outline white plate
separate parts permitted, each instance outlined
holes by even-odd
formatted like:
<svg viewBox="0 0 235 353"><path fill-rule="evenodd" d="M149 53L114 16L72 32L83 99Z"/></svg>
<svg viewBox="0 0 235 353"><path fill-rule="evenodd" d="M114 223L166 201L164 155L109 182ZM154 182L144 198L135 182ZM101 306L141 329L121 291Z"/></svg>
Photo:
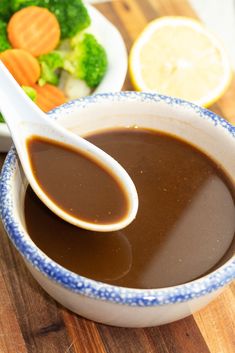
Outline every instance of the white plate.
<svg viewBox="0 0 235 353"><path fill-rule="evenodd" d="M115 92L120 91L124 83L127 71L127 53L125 45L121 35L114 25L103 16L100 12L90 5L87 5L88 11L91 18L92 24L88 31L94 33L98 40L104 47L107 53L108 59L108 69L104 78L100 84L94 92L95 93L111 92ZM0 123L0 152L4 152L8 151L12 143L9 131L5 123Z"/></svg>

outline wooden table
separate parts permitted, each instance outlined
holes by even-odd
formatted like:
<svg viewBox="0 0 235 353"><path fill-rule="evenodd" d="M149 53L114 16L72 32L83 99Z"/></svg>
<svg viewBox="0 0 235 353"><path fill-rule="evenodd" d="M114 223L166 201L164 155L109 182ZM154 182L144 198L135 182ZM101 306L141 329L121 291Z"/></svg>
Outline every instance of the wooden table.
<svg viewBox="0 0 235 353"><path fill-rule="evenodd" d="M23 262L9 241L1 225L0 227L0 353L132 353L235 353L235 329L234 325L235 309L235 284L230 285L215 301L199 312L183 320L164 326L145 329L127 329L110 327L89 321L70 312L50 298L38 285L28 272ZM159 16L166 15L183 15L196 17L186 0L117 0L112 3L107 3L97 6L120 30L129 50L133 41L145 26L147 22ZM233 81L228 91L211 109L235 123L235 81ZM132 90L131 85L127 77L124 89ZM6 155L2 154L0 158L0 167Z"/></svg>

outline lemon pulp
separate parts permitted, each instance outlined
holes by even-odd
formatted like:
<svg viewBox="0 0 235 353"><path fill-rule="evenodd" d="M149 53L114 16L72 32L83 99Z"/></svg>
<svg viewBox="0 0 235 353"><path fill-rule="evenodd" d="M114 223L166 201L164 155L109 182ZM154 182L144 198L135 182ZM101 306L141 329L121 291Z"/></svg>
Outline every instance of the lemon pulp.
<svg viewBox="0 0 235 353"><path fill-rule="evenodd" d="M181 17L163 17L150 23L136 41L132 48L129 61L131 77L134 86L137 90L146 91L154 91L158 93L165 94L189 100L201 105L207 106L216 100L223 94L231 80L231 69L229 61L225 51L221 45L213 35L207 31L205 27L198 22L192 19Z"/></svg>

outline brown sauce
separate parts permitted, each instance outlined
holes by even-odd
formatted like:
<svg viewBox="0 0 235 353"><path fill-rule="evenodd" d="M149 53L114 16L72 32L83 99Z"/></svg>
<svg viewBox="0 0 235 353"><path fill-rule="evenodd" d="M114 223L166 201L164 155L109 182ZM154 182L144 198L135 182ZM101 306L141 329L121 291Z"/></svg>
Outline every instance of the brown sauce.
<svg viewBox="0 0 235 353"><path fill-rule="evenodd" d="M136 185L139 197L139 208L137 217L133 223L121 231L104 234L82 230L66 223L54 215L39 201L30 188L27 189L25 201L25 218L28 231L35 244L51 258L68 269L86 277L121 286L137 288L157 288L175 285L190 281L207 273L217 266L220 260L225 257L234 237L235 225L235 210L233 192L230 181L220 168L206 155L190 145L171 136L148 130L131 128L101 132L88 137L90 141L103 149L119 161L126 169Z"/></svg>
<svg viewBox="0 0 235 353"><path fill-rule="evenodd" d="M99 224L109 224L117 222L125 217L128 211L128 201L122 186L104 167L84 154L61 143L51 140L34 136L27 141L27 148L33 173L37 181L41 188L51 200L67 213L72 216L88 222Z"/></svg>

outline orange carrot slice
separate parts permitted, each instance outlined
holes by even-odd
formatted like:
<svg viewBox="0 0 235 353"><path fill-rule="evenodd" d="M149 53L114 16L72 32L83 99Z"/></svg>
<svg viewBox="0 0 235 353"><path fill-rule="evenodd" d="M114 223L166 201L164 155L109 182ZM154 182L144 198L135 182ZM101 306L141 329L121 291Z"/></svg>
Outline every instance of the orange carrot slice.
<svg viewBox="0 0 235 353"><path fill-rule="evenodd" d="M10 49L5 51L0 54L0 59L5 65L18 83L21 85L29 86L34 84L38 80L40 76L40 66L36 58L34 58L31 54L24 50L20 49Z"/></svg>
<svg viewBox="0 0 235 353"><path fill-rule="evenodd" d="M58 88L54 86L49 84L45 84L44 86L35 85L32 87L36 90L37 94L36 101L35 103L45 112L47 112L60 105L66 102L67 100L63 92Z"/></svg>
<svg viewBox="0 0 235 353"><path fill-rule="evenodd" d="M11 18L9 22L7 27L8 35L9 40L13 48L17 48L24 49L28 51L34 56L38 56L49 52L56 48L59 42L60 38L60 27L58 22L54 14L53 14L47 9L35 6L29 6L15 13Z"/></svg>

